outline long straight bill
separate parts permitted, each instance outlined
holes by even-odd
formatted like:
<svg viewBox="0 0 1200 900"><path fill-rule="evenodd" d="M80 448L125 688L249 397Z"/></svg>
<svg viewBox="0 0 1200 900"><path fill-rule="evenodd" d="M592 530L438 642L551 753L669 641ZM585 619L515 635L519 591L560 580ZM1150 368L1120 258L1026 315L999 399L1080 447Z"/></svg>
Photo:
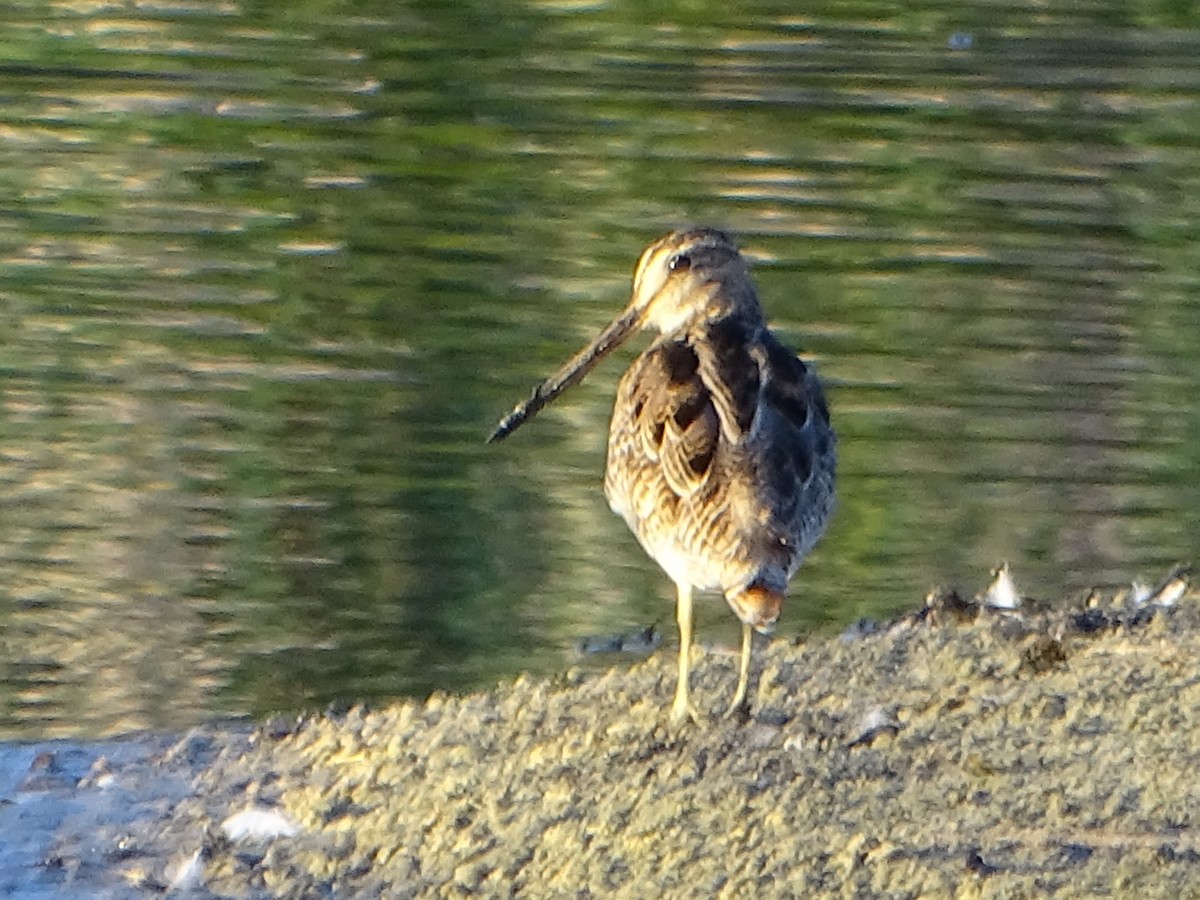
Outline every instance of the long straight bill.
<svg viewBox="0 0 1200 900"><path fill-rule="evenodd" d="M600 361L623 342L639 324L640 310L630 308L610 324L586 347L569 360L558 372L535 387L529 399L518 405L502 419L488 438L488 443L494 443L502 440L533 416L565 390L581 381Z"/></svg>

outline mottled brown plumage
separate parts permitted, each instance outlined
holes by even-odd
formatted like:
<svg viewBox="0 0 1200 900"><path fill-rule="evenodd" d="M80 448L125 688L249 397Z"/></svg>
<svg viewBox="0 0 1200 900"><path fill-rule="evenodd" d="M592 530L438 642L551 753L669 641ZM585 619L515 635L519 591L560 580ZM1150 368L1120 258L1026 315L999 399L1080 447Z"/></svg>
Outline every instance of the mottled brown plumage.
<svg viewBox="0 0 1200 900"><path fill-rule="evenodd" d="M824 530L834 503L835 439L821 386L812 370L779 343L766 327L753 283L733 242L719 230L699 228L674 232L649 245L638 262L630 307L598 337L499 424L491 439L501 439L575 382L638 327L654 327L660 335L632 364L619 384L609 435L605 493L614 511L624 518L649 554L677 584L680 637L679 679L671 718L694 717L688 690L692 589L721 590L743 624L742 665L731 711L745 704L753 630L770 631L779 615L788 582Z"/></svg>

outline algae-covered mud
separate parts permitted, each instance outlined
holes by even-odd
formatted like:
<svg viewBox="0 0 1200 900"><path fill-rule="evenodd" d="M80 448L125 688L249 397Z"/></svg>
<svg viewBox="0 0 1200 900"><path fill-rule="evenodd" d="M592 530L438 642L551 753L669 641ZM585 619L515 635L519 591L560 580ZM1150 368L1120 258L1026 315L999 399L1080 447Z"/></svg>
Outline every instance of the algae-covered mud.
<svg viewBox="0 0 1200 900"><path fill-rule="evenodd" d="M761 677L752 715L746 721L718 717L736 676L734 655L697 653L694 698L710 716L699 726L666 726L675 666L669 650L631 667L568 673L556 681L521 680L490 692L239 730L213 727L180 737L121 742L84 750L51 746L7 748L24 767L0 794L0 829L5 836L0 891L31 896L143 896L166 892L236 897L579 896L679 897L816 896L1195 896L1200 890L1200 665L1200 609L1190 594L1172 605L1108 603L1049 613L985 609L946 595L898 623L796 645L775 641L757 656Z"/></svg>

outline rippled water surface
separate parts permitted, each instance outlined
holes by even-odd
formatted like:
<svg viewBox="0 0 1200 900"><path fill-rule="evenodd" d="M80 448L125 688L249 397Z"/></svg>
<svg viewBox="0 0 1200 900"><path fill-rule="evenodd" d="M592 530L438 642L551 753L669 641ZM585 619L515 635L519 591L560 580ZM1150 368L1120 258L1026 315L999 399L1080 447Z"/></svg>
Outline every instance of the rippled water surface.
<svg viewBox="0 0 1200 900"><path fill-rule="evenodd" d="M850 3L603 3L16 3L0 10L0 375L0 736L90 735L485 686L520 672L565 669L579 639L659 625L672 640L672 587L605 504L600 486L611 394L636 348L625 349L504 445L482 443L493 422L625 305L633 263L648 240L683 222L719 223L741 237L772 322L826 377L841 443L840 509L826 538L798 576L780 630L787 635L914 607L935 582L977 591L1004 558L1027 594L1048 597L1155 576L1196 552L1200 464L1200 17L1185 4L955 3L915 11ZM701 606L701 640L734 643L737 623L718 598Z"/></svg>

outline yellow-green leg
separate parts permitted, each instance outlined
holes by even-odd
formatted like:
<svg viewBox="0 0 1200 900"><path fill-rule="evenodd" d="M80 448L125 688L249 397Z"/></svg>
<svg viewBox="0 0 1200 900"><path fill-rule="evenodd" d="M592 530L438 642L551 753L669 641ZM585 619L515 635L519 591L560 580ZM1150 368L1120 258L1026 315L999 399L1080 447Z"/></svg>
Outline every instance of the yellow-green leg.
<svg viewBox="0 0 1200 900"><path fill-rule="evenodd" d="M742 623L743 634L738 682L734 697L726 715L731 716L745 708L749 677L753 634L752 625Z"/></svg>
<svg viewBox="0 0 1200 900"><path fill-rule="evenodd" d="M682 583L677 585L677 616L680 644L679 650L677 687L670 715L671 722L678 723L689 717L694 723L699 721L698 715L689 698L689 674L693 627L692 614L692 585Z"/></svg>

